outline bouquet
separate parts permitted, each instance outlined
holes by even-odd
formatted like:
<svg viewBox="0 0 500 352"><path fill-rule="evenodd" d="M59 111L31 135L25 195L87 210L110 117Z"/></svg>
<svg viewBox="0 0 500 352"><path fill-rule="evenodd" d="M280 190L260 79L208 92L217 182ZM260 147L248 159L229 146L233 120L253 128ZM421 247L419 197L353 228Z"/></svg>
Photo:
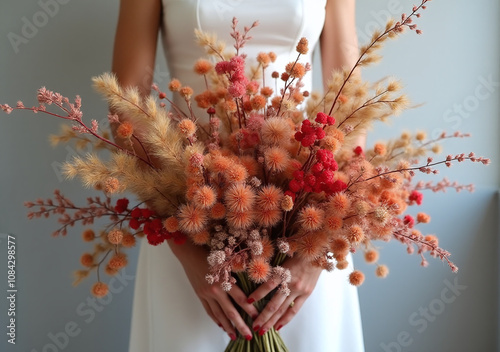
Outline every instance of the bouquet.
<svg viewBox="0 0 500 352"><path fill-rule="evenodd" d="M402 14L401 21L389 21L384 30L374 33L370 43L360 48L360 55L354 67L334 73L324 96L302 90L302 79L310 69L310 63L301 63L301 56L309 51L306 37L297 44L297 59L286 66L283 72L272 72L272 78L285 84L281 91L259 78L276 56L273 52L260 53L249 75L245 63L244 46L254 25L240 32L234 19L232 29L236 52L228 54L216 39L204 33L197 32L198 41L215 60L199 59L193 68L207 84L205 92L195 92L174 78L169 84L169 90L183 99L185 107L173 103L169 95L153 84L155 93L142 100L136 88L121 88L113 74L104 74L93 79L95 88L105 96L113 112L107 115L116 132L116 141L93 120L88 124L82 119L81 100L78 95L74 101L43 87L37 92L38 106L29 108L19 101L15 107L0 105L4 112L26 109L68 120L74 124L51 138L54 144L73 141L80 147L92 146L93 150L108 149L109 158L92 153L65 163L64 172L68 178L80 177L85 187L102 191L105 197L89 197L87 206L78 206L56 190L54 198L26 203L29 218L58 216L61 226L53 235L66 235L69 227L79 222L91 226L96 218L109 217L109 224L98 231L88 227L83 234L83 240L94 243L93 249L81 257L82 270L76 272L76 284L96 270L97 280L91 289L95 296L107 295L108 288L100 273L101 269L111 276L127 265L127 249L134 246L138 239L145 237L150 245L159 245L168 240L181 246L186 240L207 248L210 271L205 275L208 282L229 291L233 285L239 285L248 296L262 282L275 279L280 285L274 294L289 295L290 272L281 265L290 256L300 256L313 265L329 271L346 269L349 252L363 251L366 262L375 263L375 276L386 277L389 268L379 263L375 241L397 240L405 244L409 253L417 252L423 266L427 265L426 253L447 262L454 273L459 269L449 260L450 253L439 247L437 236L422 234L415 225L429 222L430 216L422 212L410 213L410 207L422 204L423 190L440 191L448 188L472 190L472 185L458 185L445 179L436 183L414 181L415 173L438 174L436 166L470 161L488 164L489 160L470 153L450 155L436 161L428 154L442 151L438 143L448 138L463 138L468 134L442 135L435 140L427 140L424 133L404 133L399 138L367 148L355 144L356 138L376 120L384 121L408 107L408 100L400 91L400 83L391 79L368 85L356 75L356 70L378 60L376 52L386 40L395 37L406 28L421 33L413 22L428 1L424 0L407 16ZM287 351L277 331L272 329L247 338L239 336L230 342L226 351ZM355 270L348 275L350 284L358 286L365 280L362 271ZM132 193L140 200L135 204L117 195L125 191ZM205 116L196 116L194 104L205 111ZM57 106L63 113L47 111L49 105ZM260 310L267 304L265 299L254 304ZM253 319L241 310L250 327Z"/></svg>

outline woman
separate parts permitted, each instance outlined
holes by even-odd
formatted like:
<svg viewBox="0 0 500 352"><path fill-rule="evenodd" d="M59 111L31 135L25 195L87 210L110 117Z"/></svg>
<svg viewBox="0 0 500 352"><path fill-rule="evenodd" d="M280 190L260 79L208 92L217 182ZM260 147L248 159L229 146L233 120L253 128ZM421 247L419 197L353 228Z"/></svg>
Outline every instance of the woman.
<svg viewBox="0 0 500 352"><path fill-rule="evenodd" d="M130 351L222 351L229 338L234 339L238 333L247 338L252 338L252 331L244 322L232 303L231 298L249 314L255 317L252 330L263 333L272 327L280 330L286 343L292 351L364 351L356 290L347 283L348 271L320 274L321 270L308 265L298 258L289 258L285 264L292 272L291 296L275 295L260 314L251 303L263 297L274 288L272 283L265 283L248 297L236 286L227 294L217 285L209 285L204 278L207 271L206 250L188 243L181 246L172 244L169 249L164 246L153 247L143 243L139 259L132 323ZM231 19L235 15L243 26L258 20L261 24L251 32L253 39L242 49L251 59L260 51L275 51L278 56L275 70L282 71L285 64L296 58L294 48L300 36L308 37L311 48L318 40L321 45L323 82L327 80L333 70L354 63L357 55L357 44L354 21L355 0L227 0L219 1L197 0L121 0L112 67L122 86L138 86L142 95L150 93L159 30L162 29L163 44L171 76L201 92L204 82L192 72L192 65L204 53L194 42L193 29L197 28L210 32L216 32L219 38L225 38L229 48L232 43L229 37ZM228 337L223 337L217 325L226 331ZM310 73L305 87L310 90ZM303 60L311 62L310 54Z"/></svg>

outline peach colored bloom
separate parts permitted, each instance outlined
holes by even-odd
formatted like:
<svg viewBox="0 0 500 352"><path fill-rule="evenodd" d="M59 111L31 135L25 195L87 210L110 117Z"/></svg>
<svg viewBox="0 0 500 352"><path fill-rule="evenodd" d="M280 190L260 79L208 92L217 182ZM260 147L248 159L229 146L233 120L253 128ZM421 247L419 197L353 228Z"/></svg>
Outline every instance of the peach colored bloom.
<svg viewBox="0 0 500 352"><path fill-rule="evenodd" d="M120 183L118 179L114 177L108 177L105 181L104 186L104 190L105 192L110 194L115 193L119 190L120 186Z"/></svg>
<svg viewBox="0 0 500 352"><path fill-rule="evenodd" d="M264 96L260 95L255 95L251 101L251 105L254 110L258 110L263 109L266 105L266 99Z"/></svg>
<svg viewBox="0 0 500 352"><path fill-rule="evenodd" d="M297 218L297 222L307 231L311 231L319 229L323 226L324 216L324 211L311 205L307 205L300 211Z"/></svg>
<svg viewBox="0 0 500 352"><path fill-rule="evenodd" d="M246 211L242 212L228 212L226 218L229 225L237 229L246 229L250 227L253 223L254 217L253 218L253 213L249 211Z"/></svg>
<svg viewBox="0 0 500 352"><path fill-rule="evenodd" d="M228 188L225 194L225 203L228 208L230 212L243 212L247 211L251 209L254 203L255 199L255 194L251 187L243 184L234 184Z"/></svg>
<svg viewBox="0 0 500 352"><path fill-rule="evenodd" d="M268 144L279 145L283 143L284 141L288 141L293 134L293 131L288 123L286 119L278 117L271 117L265 120L261 128L261 132L263 141Z"/></svg>
<svg viewBox="0 0 500 352"><path fill-rule="evenodd" d="M377 155L384 156L386 154L387 150L385 144L380 143L376 143L374 147L374 153Z"/></svg>
<svg viewBox="0 0 500 352"><path fill-rule="evenodd" d="M186 100L189 100L191 97L193 93L193 89L191 87L187 86L184 86L180 88L179 92L182 97Z"/></svg>
<svg viewBox="0 0 500 352"><path fill-rule="evenodd" d="M250 279L256 283L261 283L266 281L269 276L270 272L270 264L264 259L259 257L251 260L248 265L247 272Z"/></svg>
<svg viewBox="0 0 500 352"><path fill-rule="evenodd" d="M265 97L268 98L271 96L272 96L273 92L274 92L272 88L268 87L262 87L260 91L260 94Z"/></svg>
<svg viewBox="0 0 500 352"><path fill-rule="evenodd" d="M282 220L282 212L278 209L260 209L256 211L255 212L256 217L258 224L266 228L274 226L279 222Z"/></svg>
<svg viewBox="0 0 500 352"><path fill-rule="evenodd" d="M201 232L205 227L207 220L207 215L205 211L193 205L189 204L185 204L180 207L178 215L179 223L179 227L184 233L191 234Z"/></svg>
<svg viewBox="0 0 500 352"><path fill-rule="evenodd" d="M243 182L248 176L248 174L246 168L242 165L233 163L229 166L227 170L223 173L225 178L230 182Z"/></svg>
<svg viewBox="0 0 500 352"><path fill-rule="evenodd" d="M337 262L336 267L337 269L342 270L346 269L348 267L349 263L347 260L341 260Z"/></svg>
<svg viewBox="0 0 500 352"><path fill-rule="evenodd" d="M304 55L307 54L308 50L308 40L304 37L302 37L296 47L296 51L299 53Z"/></svg>
<svg viewBox="0 0 500 352"><path fill-rule="evenodd" d="M86 267L92 267L94 264L94 259L92 254L88 253L85 253L81 256L80 260L81 264Z"/></svg>
<svg viewBox="0 0 500 352"><path fill-rule="evenodd" d="M182 133L187 136L190 136L195 134L197 128L195 123L191 120L186 118L186 119L181 120L178 125L179 128L181 132Z"/></svg>
<svg viewBox="0 0 500 352"><path fill-rule="evenodd" d="M302 78L305 74L306 71L304 65L298 62L295 63L293 62L288 63L285 68L286 74L287 74L292 77L298 78ZM285 82L288 78L284 80Z"/></svg>
<svg viewBox="0 0 500 352"><path fill-rule="evenodd" d="M169 84L169 90L172 91L178 91L181 87L181 82L177 79L172 79Z"/></svg>
<svg viewBox="0 0 500 352"><path fill-rule="evenodd" d="M213 188L209 186L205 185L202 185L195 193L193 199L193 203L200 208L205 209L210 208L215 203L217 199L216 194Z"/></svg>
<svg viewBox="0 0 500 352"><path fill-rule="evenodd" d="M375 272L377 277L381 278L385 278L389 273L389 270L387 266L385 265L378 265Z"/></svg>
<svg viewBox="0 0 500 352"><path fill-rule="evenodd" d="M377 261L379 257L379 253L375 250L369 250L364 253L364 255L365 261L368 263L373 263Z"/></svg>
<svg viewBox="0 0 500 352"><path fill-rule="evenodd" d="M128 264L128 261L126 255L123 253L117 253L110 259L108 264L110 268L116 269L118 270L124 267Z"/></svg>
<svg viewBox="0 0 500 352"><path fill-rule="evenodd" d="M126 233L123 237L122 242L122 246L126 248L130 248L135 246L136 242L135 236L131 235L133 234Z"/></svg>
<svg viewBox="0 0 500 352"><path fill-rule="evenodd" d="M85 242L89 242L94 240L95 238L95 232L91 229L86 229L82 234L83 239Z"/></svg>
<svg viewBox="0 0 500 352"><path fill-rule="evenodd" d="M107 295L109 290L107 285L105 283L101 282L96 282L93 286L91 291L94 296L99 297L103 297Z"/></svg>
<svg viewBox="0 0 500 352"><path fill-rule="evenodd" d="M194 72L200 75L206 75L212 68L213 67L211 63L207 60L203 59L198 59L200 60L197 60L194 66Z"/></svg>
<svg viewBox="0 0 500 352"><path fill-rule="evenodd" d="M281 172L285 170L289 162L290 158L288 152L284 149L280 147L272 147L264 150L264 156L266 168L272 172Z"/></svg>
<svg viewBox="0 0 500 352"><path fill-rule="evenodd" d="M179 222L177 218L173 216L171 216L164 220L163 225L166 230L171 233L178 231L179 227Z"/></svg>
<svg viewBox="0 0 500 352"><path fill-rule="evenodd" d="M107 237L109 242L112 244L116 245L121 243L123 238L123 233L121 230L117 229L113 229L108 233Z"/></svg>
<svg viewBox="0 0 500 352"><path fill-rule="evenodd" d="M129 122L125 121L126 122L121 123L116 130L118 137L127 139L131 137L134 131L133 125Z"/></svg>
<svg viewBox="0 0 500 352"><path fill-rule="evenodd" d="M354 225L349 228L348 228L346 236L349 241L354 244L358 244L364 240L365 236L363 229L359 226L358 225Z"/></svg>
<svg viewBox="0 0 500 352"><path fill-rule="evenodd" d="M430 221L430 216L428 214L421 212L419 213L418 213L416 218L418 222L423 223L429 223Z"/></svg>
<svg viewBox="0 0 500 352"><path fill-rule="evenodd" d="M221 203L215 203L213 207L210 210L210 217L214 219L222 219L224 218L226 214L226 210L225 206Z"/></svg>
<svg viewBox="0 0 500 352"><path fill-rule="evenodd" d="M258 192L256 202L257 200L257 207L267 210L275 209L279 209L281 201L283 197L283 193L282 190L274 185L270 184L270 185L265 186Z"/></svg>
<svg viewBox="0 0 500 352"><path fill-rule="evenodd" d="M361 271L355 270L349 276L349 283L355 286L360 286L364 281L365 277L363 273Z"/></svg>
<svg viewBox="0 0 500 352"><path fill-rule="evenodd" d="M290 211L293 209L294 203L292 197L288 195L285 195L282 200L281 204L281 208L285 211Z"/></svg>
<svg viewBox="0 0 500 352"><path fill-rule="evenodd" d="M191 239L195 245L205 245L209 243L210 239L210 233L207 231L205 230L191 235Z"/></svg>
<svg viewBox="0 0 500 352"><path fill-rule="evenodd" d="M325 223L326 228L331 231L334 232L335 232L341 229L343 225L343 219L340 217L333 215L335 216L330 216L326 218Z"/></svg>

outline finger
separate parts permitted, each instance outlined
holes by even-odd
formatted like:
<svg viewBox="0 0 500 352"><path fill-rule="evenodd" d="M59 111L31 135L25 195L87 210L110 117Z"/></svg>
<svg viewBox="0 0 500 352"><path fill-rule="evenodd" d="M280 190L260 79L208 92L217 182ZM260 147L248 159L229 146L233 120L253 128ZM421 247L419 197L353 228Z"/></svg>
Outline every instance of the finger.
<svg viewBox="0 0 500 352"><path fill-rule="evenodd" d="M298 296L300 297L295 298L294 303L292 308L288 304L288 308L285 313L280 317L274 325L275 329L279 330L290 322L299 311L303 305L306 300L306 297L302 296Z"/></svg>
<svg viewBox="0 0 500 352"><path fill-rule="evenodd" d="M283 302L276 312L266 321L261 324L261 329L264 331L268 331L272 326L277 327L277 323L291 308L295 308L296 303L295 303L298 298L298 297L290 295L283 301Z"/></svg>
<svg viewBox="0 0 500 352"><path fill-rule="evenodd" d="M219 304L225 316L240 333L244 337L249 340L252 336L252 333L250 329L246 324L240 314L237 310L234 305L231 301L226 293L224 291L224 295L219 296L218 304ZM232 331L234 332L234 327ZM231 339L233 337L230 335Z"/></svg>
<svg viewBox="0 0 500 352"><path fill-rule="evenodd" d="M260 300L265 297L273 290L279 285L279 281L270 279L262 284L253 292L249 295L247 301L248 303L252 303Z"/></svg>
<svg viewBox="0 0 500 352"><path fill-rule="evenodd" d="M214 300L209 300L208 303L212 312L217 320L221 323L222 327L232 340L236 340L236 333L233 325L221 308L218 302Z"/></svg>
<svg viewBox="0 0 500 352"><path fill-rule="evenodd" d="M201 300L201 302L206 311L209 316L219 327L223 328L223 326L218 320L215 316L210 306L206 300Z"/></svg>
<svg viewBox="0 0 500 352"><path fill-rule="evenodd" d="M228 293L233 299L248 315L254 319L258 316L259 312L258 311L254 305L250 303L248 303L247 297L243 291L238 286L234 285L233 285L231 289Z"/></svg>
<svg viewBox="0 0 500 352"><path fill-rule="evenodd" d="M259 335L263 335L272 325L265 325L274 314L280 314L280 316L286 312L286 306L282 306L287 297L282 293L280 291L276 291L269 302L266 305L259 315L254 321L252 326L254 331L258 331Z"/></svg>

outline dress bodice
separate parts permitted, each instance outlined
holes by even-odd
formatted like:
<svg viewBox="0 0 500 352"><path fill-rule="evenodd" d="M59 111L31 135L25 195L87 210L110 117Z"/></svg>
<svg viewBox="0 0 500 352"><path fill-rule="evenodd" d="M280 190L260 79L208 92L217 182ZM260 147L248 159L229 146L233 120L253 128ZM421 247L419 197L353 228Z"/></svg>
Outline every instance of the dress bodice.
<svg viewBox="0 0 500 352"><path fill-rule="evenodd" d="M273 51L277 56L277 60L266 72L268 76L275 70L281 73L287 63L296 59L297 55L295 48L300 38L304 37L308 38L310 50L308 54L303 56L300 61L312 63L312 49L317 43L324 24L326 0L170 0L163 0L163 17L162 34L163 46L171 78L181 79L182 84L191 86L198 94L204 90L204 80L193 73L193 66L196 60L205 55L204 50L195 42L194 29L198 29L209 33L214 33L227 44L226 48L231 49L235 41L230 37L232 18L236 17L239 22L239 27L242 31L244 26L250 26L255 20L260 24L250 32L251 38L242 50L247 56L247 65L255 64L255 59L258 53ZM311 89L313 76L309 73L302 79L306 89Z"/></svg>

